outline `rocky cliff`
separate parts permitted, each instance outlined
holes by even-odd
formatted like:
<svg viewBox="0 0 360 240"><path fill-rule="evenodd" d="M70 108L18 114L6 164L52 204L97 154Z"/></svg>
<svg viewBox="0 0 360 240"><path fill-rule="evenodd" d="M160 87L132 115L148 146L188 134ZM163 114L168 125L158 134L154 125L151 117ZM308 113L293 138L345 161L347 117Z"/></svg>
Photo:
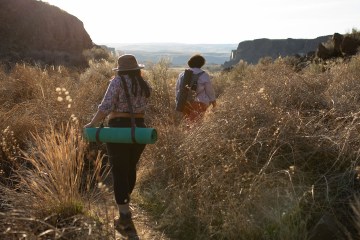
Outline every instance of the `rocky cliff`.
<svg viewBox="0 0 360 240"><path fill-rule="evenodd" d="M230 61L225 62L223 66L226 68L228 68L237 63L241 60L243 60L251 64L255 64L258 63L259 59L265 57L270 57L274 59L280 56L304 55L310 52L315 52L319 44L328 40L332 36L323 36L313 39L290 39L292 38L284 39L266 39L266 38L240 42L237 49L232 52L231 56Z"/></svg>
<svg viewBox="0 0 360 240"><path fill-rule="evenodd" d="M56 7L40 1L32 0L0 0L0 60L9 62L28 61L38 62L46 64L56 64L71 65L75 66L84 65L85 61L82 55L83 50L92 48L93 44L90 37L84 28L83 24L79 19Z"/></svg>

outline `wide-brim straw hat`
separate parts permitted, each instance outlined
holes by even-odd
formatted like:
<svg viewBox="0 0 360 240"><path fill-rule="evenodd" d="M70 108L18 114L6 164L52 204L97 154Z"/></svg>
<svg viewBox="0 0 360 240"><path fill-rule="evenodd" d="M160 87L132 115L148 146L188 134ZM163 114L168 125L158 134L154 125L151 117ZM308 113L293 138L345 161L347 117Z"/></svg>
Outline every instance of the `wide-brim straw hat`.
<svg viewBox="0 0 360 240"><path fill-rule="evenodd" d="M136 70L144 68L144 65L142 64L138 64L138 63L134 55L128 54L123 54L125 55L121 55L118 59L118 64L117 68L113 68L114 71L125 71Z"/></svg>

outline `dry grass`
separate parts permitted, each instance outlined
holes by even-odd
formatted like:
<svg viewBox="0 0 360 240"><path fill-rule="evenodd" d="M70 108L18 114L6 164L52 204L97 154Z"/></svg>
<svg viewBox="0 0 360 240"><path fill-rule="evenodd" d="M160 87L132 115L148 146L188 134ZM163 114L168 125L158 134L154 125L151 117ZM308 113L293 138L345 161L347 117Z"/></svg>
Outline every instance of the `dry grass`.
<svg viewBox="0 0 360 240"><path fill-rule="evenodd" d="M358 218L358 202L354 200L358 190L359 136L359 95L360 59L358 55L350 61L311 64L301 71L295 71L286 59L278 59L274 62L263 61L254 66L242 62L229 72L217 72L212 74L218 100L218 107L207 112L203 121L188 128L184 122L180 121L174 109L175 81L179 72L169 68L169 63L163 60L156 64L147 66L143 76L151 82L153 93L146 121L148 126L155 127L159 134L158 143L147 146L139 168L139 180L134 197L136 204L151 215L150 221L158 222L157 227L172 239L307 239L315 223L325 214L330 214L343 224L344 234L356 238L357 233L354 219ZM85 146L81 140L74 138L76 129L67 124L73 113L80 126L89 121L101 99L112 74L113 62L92 62L89 69L82 73L69 72L65 69L42 69L34 67L19 65L9 73L0 72L1 107L0 112L4 117L0 124L3 139L1 160L2 176L13 177L20 172L22 177L5 188L13 190L15 186L32 201L28 205L22 196L9 195L2 200L4 210L18 199L17 211L5 211L1 218L12 219L27 208L32 209L27 217L41 221L52 213L67 215L69 220L77 216L88 216L89 206L96 212L101 191L97 190L92 194L81 189L95 189L83 184L83 176L85 169L80 159L87 159L93 162L92 169L97 172L101 155L97 155L98 146ZM49 229L54 232L59 231L59 226L45 227L48 222L35 232L39 235ZM48 202L45 209L35 199ZM17 221L19 229L26 228ZM20 157L27 155L26 162ZM83 225L77 227L90 230ZM61 96L63 101L56 101Z"/></svg>
<svg viewBox="0 0 360 240"><path fill-rule="evenodd" d="M24 239L29 239L36 236L40 238L66 239L70 236L82 235L84 239L98 239L100 234L109 234L101 228L101 224L107 224L111 220L97 216L99 211L105 212L111 210L98 207L97 201L103 200L105 192L97 190L96 183L101 180L99 173L102 162L102 155L96 153L96 149L91 150L81 138L81 133L78 129L81 119L81 104L79 97L85 100L96 102L101 97L101 93L95 94L95 86L85 81L87 77L91 76L102 70L95 63L84 73L70 72L65 68L61 67L55 68L51 67L44 69L19 63L9 72L2 71L0 81L2 118L0 122L1 130L1 153L0 158L2 190L3 192L1 208L7 211L1 216L2 230L5 237L17 239L24 235ZM86 98L83 92L78 88L88 92ZM106 89L107 83L103 82L103 89Z"/></svg>
<svg viewBox="0 0 360 240"><path fill-rule="evenodd" d="M95 218L96 206L99 200L103 200L106 192L97 189L97 184L102 182L107 171L102 169L102 156L99 152L91 166L86 161L87 143L83 140L76 121L56 128L50 123L44 133L33 133L32 140L29 144L27 152L22 152L24 161L22 166L17 169L12 177L16 183L12 188L2 186L4 194L2 198L6 201L7 212L2 215L2 231L4 236L18 238L26 235L26 239L37 236L41 239L68 239L76 236L85 239L98 239L102 236L109 235L102 227L104 223L100 224L100 219Z"/></svg>
<svg viewBox="0 0 360 240"><path fill-rule="evenodd" d="M314 223L326 212L330 212L346 223L351 223L350 197L356 192L354 170L358 162L359 141L357 128L359 121L356 109L359 104L355 95L357 84L351 79L357 79L359 72L356 67L359 62L359 57L348 63L340 63L326 72L314 71L314 67L310 66L300 73L296 73L292 68L280 59L275 62L250 66L243 63L229 73L219 75L214 79L217 89L224 89L219 98L219 107L213 111L209 111L202 124L193 127L189 132L183 125L175 126L162 125L163 119L159 119L160 124L155 126L161 133L161 137L156 145L149 148L143 164L147 174L143 183L143 191L150 202L141 199L145 205L152 209L165 229L177 239L184 237L188 239L243 239L305 239ZM352 100L344 101L334 98L341 95ZM163 207L154 207L154 202Z"/></svg>

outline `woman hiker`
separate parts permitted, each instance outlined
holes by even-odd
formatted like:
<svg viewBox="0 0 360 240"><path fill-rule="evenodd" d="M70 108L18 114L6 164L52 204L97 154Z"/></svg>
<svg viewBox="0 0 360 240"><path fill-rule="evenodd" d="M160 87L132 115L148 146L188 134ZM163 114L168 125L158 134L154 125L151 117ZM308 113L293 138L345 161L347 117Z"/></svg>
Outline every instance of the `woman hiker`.
<svg viewBox="0 0 360 240"><path fill-rule="evenodd" d="M106 92L94 116L90 122L84 126L85 128L94 127L103 121L108 116L108 127L130 128L132 125L132 116L135 121L137 127L147 127L144 123L144 118L150 95L151 89L150 84L141 77L141 69L145 67L138 63L135 57L129 54L125 54L118 58L118 67L113 69L117 74L110 82ZM123 235L127 235L129 239L139 239L134 225L132 220L132 216L129 205L130 201L130 196L134 188L136 181L136 167L141 155L145 148L145 144L111 143L106 143L107 150L112 169L114 193L119 212L119 218L114 220L114 227ZM128 101L130 102L131 106L129 106Z"/></svg>

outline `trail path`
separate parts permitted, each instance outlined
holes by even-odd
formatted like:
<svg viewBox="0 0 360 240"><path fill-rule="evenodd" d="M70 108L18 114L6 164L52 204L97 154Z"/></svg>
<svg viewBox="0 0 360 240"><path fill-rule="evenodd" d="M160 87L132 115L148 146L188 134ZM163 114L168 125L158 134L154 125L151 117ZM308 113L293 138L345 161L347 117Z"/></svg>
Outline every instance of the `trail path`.
<svg viewBox="0 0 360 240"><path fill-rule="evenodd" d="M135 205L132 205L133 220L137 230L140 240L171 240L166 235L157 229L156 228L156 223L154 224L150 218L145 211L144 211ZM112 229L116 235L115 238L117 240L121 239L119 234L115 231ZM115 213L116 211L116 205L114 202L113 207ZM114 227L112 223L111 225L112 228ZM112 216L109 217L112 218Z"/></svg>
<svg viewBox="0 0 360 240"><path fill-rule="evenodd" d="M154 224L152 220L148 217L146 212L139 208L135 206L133 211L134 215L134 222L137 228L137 230L141 240L171 240L163 233L156 229L156 223Z"/></svg>
<svg viewBox="0 0 360 240"><path fill-rule="evenodd" d="M156 225L146 211L142 209L133 202L130 206L132 210L134 224L135 224L140 240L172 240L162 232L160 230L156 229ZM105 195L105 202L111 205L111 209L108 213L111 227L113 232L116 233L114 229L113 222L114 217L118 216L117 210L117 206L115 201L112 187L111 180L108 179L107 182L109 187L109 191ZM120 235L117 235L115 239L117 240L120 239Z"/></svg>

